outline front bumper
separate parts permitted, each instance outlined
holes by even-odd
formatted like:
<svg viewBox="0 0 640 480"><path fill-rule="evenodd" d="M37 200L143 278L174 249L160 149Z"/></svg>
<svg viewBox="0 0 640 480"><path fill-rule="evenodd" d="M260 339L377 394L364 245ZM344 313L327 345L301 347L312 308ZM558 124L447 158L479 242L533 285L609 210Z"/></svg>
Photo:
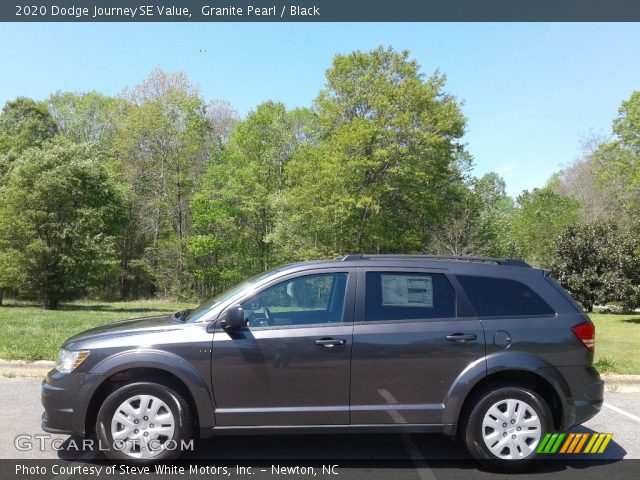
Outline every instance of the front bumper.
<svg viewBox="0 0 640 480"><path fill-rule="evenodd" d="M74 417L77 417L76 405L78 402L78 394L85 379L85 374L79 373L63 374L54 369L50 371L42 382L41 397L41 401L45 410L42 416L42 429L47 432L51 433L70 434L83 434L83 429L74 428L74 424L78 426L78 420L74 421Z"/></svg>

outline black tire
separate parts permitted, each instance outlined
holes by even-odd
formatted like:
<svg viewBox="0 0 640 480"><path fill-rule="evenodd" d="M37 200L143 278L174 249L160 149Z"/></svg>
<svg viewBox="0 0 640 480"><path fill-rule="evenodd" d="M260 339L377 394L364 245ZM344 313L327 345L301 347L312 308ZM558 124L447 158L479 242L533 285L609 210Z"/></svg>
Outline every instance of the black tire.
<svg viewBox="0 0 640 480"><path fill-rule="evenodd" d="M492 470L497 470L505 472L513 472L522 471L530 467L536 456L536 447L545 434L553 430L552 413L544 399L536 392L527 388L515 386L503 386L488 390L477 396L463 418L461 436L471 456L484 466ZM490 408L497 403L508 398L522 401L532 408L540 421L540 434L537 442L528 444L532 452L522 458L512 459L504 459L493 454L483 439L483 421ZM509 451L511 447L507 446L505 452ZM490 427L486 432L491 432ZM511 433L507 433L507 437L511 435ZM499 435L502 430L498 430Z"/></svg>
<svg viewBox="0 0 640 480"><path fill-rule="evenodd" d="M122 462L123 461L136 464L147 464L175 458L181 454L179 447L182 441L189 441L192 433L192 420L187 402L174 390L167 386L150 382L138 382L123 386L107 396L98 413L96 424L96 432L101 448L109 459ZM150 458L135 458L125 453L117 444L115 449L111 431L111 424L113 416L120 405L128 399L137 395L152 395L158 398L167 405L174 419L174 432L170 439L176 442L178 448L165 449L160 453Z"/></svg>

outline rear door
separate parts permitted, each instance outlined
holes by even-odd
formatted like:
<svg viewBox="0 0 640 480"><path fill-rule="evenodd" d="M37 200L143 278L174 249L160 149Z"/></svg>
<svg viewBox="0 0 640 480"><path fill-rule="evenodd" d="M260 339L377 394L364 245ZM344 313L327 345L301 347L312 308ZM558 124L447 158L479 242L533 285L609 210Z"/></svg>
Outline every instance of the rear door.
<svg viewBox="0 0 640 480"><path fill-rule="evenodd" d="M444 270L409 268L361 268L359 272L353 340L351 394L351 424L441 424L445 397L452 384L464 369L485 355L485 339L482 325L477 318L461 317L461 300L457 292L457 282Z"/></svg>

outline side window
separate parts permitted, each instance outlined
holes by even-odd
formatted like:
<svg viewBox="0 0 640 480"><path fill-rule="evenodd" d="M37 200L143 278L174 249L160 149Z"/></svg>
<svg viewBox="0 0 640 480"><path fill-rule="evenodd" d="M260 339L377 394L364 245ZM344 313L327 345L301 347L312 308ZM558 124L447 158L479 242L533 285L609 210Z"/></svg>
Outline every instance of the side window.
<svg viewBox="0 0 640 480"><path fill-rule="evenodd" d="M472 276L458 275L457 278L464 289L479 317L480 316L512 316L535 315L551 315L555 313L551 307L537 294L526 285L518 281L499 278Z"/></svg>
<svg viewBox="0 0 640 480"><path fill-rule="evenodd" d="M408 272L366 272L365 319L367 321L402 320L415 319L446 318L455 316L455 291L444 274L428 274Z"/></svg>
<svg viewBox="0 0 640 480"><path fill-rule="evenodd" d="M346 287L347 283L347 273L330 273L328 274L318 274L299 277L284 281L266 289L247 300L242 304L249 327L274 327L343 322Z"/></svg>

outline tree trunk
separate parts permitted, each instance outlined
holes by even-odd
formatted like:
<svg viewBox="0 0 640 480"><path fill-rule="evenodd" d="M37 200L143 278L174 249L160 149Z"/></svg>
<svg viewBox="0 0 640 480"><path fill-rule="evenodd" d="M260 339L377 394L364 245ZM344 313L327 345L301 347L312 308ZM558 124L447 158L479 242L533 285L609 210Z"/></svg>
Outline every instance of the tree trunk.
<svg viewBox="0 0 640 480"><path fill-rule="evenodd" d="M57 310L58 308L58 299L54 297L49 295L45 295L44 300L44 309L49 310Z"/></svg>

